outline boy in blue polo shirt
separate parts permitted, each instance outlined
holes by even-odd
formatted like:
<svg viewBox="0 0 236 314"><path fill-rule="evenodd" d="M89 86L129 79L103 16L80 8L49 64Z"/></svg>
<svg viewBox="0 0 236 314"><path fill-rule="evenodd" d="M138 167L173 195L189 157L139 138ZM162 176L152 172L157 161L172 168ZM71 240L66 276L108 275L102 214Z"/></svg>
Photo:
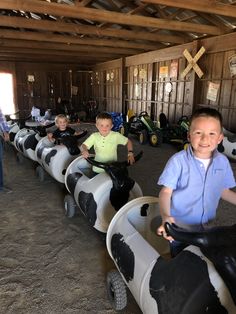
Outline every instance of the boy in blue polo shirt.
<svg viewBox="0 0 236 314"><path fill-rule="evenodd" d="M190 122L189 137L190 144L187 150L182 151L173 155L167 163L157 183L162 186L159 196L159 203L162 220L162 225L157 229L157 233L164 236L170 243L171 255L175 257L186 245L180 242L175 241L166 235L164 226L165 222L174 223L179 226L192 230L201 230L211 221L215 218L217 208L220 198L236 205L236 193L231 190L236 184L232 169L227 157L217 151L217 146L223 140L222 125L222 116L217 110L210 108L201 108L193 114Z"/></svg>

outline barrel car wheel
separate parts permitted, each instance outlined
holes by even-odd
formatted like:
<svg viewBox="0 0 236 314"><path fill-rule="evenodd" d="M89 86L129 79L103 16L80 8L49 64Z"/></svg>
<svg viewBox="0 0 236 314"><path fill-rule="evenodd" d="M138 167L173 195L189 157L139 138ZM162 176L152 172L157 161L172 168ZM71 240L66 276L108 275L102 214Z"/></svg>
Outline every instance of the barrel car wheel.
<svg viewBox="0 0 236 314"><path fill-rule="evenodd" d="M108 296L114 310L119 311L123 310L127 305L127 296L126 287L124 282L119 272L115 270L108 272L106 281L107 285L107 288Z"/></svg>

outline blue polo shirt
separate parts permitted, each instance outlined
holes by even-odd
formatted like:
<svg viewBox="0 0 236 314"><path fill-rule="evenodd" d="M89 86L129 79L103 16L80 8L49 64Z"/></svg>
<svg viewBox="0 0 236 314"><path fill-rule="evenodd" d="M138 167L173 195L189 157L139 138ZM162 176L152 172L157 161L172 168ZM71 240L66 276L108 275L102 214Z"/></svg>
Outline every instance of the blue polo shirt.
<svg viewBox="0 0 236 314"><path fill-rule="evenodd" d="M224 189L233 188L236 184L232 169L228 160L227 157L217 151L214 151L212 159L206 171L203 163L194 157L191 146L189 145L188 149L175 154L170 159L167 163L157 183L159 184L173 189L170 214L175 218L176 224L197 225L201 225L207 223L216 217L216 210L222 193Z"/></svg>

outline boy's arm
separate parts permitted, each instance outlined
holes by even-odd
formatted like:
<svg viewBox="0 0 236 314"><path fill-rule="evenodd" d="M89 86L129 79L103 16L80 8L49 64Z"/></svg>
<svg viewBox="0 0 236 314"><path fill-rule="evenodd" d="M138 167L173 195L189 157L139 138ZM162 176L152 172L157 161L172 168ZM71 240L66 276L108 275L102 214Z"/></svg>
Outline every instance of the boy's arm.
<svg viewBox="0 0 236 314"><path fill-rule="evenodd" d="M134 155L133 150L133 144L131 140L129 138L127 143L128 157L128 162L132 165L134 163L135 163Z"/></svg>
<svg viewBox="0 0 236 314"><path fill-rule="evenodd" d="M83 143L80 147L80 150L83 157L85 158L89 157L89 152L87 146L84 144Z"/></svg>
<svg viewBox="0 0 236 314"><path fill-rule="evenodd" d="M50 141L53 141L53 133L47 133L47 136Z"/></svg>
<svg viewBox="0 0 236 314"><path fill-rule="evenodd" d="M233 191L229 189L224 189L221 195L221 198L226 201L227 201L232 204L236 205L236 192Z"/></svg>
<svg viewBox="0 0 236 314"><path fill-rule="evenodd" d="M162 236L168 240L171 241L174 239L172 237L168 237L165 230L164 226L165 222L173 223L175 222L174 218L170 215L170 210L171 198L173 190L170 188L163 186L159 194L159 206L162 219L162 224L157 230L157 234Z"/></svg>

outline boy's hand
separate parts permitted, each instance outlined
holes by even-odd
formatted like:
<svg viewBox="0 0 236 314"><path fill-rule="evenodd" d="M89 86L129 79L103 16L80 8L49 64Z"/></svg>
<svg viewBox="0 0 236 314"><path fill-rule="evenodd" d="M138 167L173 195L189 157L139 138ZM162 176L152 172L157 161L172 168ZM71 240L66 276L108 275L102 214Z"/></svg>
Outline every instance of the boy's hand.
<svg viewBox="0 0 236 314"><path fill-rule="evenodd" d="M131 165L135 163L134 155L133 152L128 152L128 163Z"/></svg>
<svg viewBox="0 0 236 314"><path fill-rule="evenodd" d="M84 150L81 154L84 158L88 158L90 154L89 153L87 150Z"/></svg>
<svg viewBox="0 0 236 314"><path fill-rule="evenodd" d="M170 224L175 223L175 219L173 217L169 216L162 219L162 225L158 228L157 229L157 233L159 236L163 236L166 239L171 242L174 240L171 236L168 236L165 230L165 227L164 226L166 222L169 222Z"/></svg>
<svg viewBox="0 0 236 314"><path fill-rule="evenodd" d="M53 134L52 133L48 133L47 136L48 140L50 141L54 141L53 136Z"/></svg>
<svg viewBox="0 0 236 314"><path fill-rule="evenodd" d="M5 132L3 133L4 141L9 141L10 140L9 133L7 132Z"/></svg>

